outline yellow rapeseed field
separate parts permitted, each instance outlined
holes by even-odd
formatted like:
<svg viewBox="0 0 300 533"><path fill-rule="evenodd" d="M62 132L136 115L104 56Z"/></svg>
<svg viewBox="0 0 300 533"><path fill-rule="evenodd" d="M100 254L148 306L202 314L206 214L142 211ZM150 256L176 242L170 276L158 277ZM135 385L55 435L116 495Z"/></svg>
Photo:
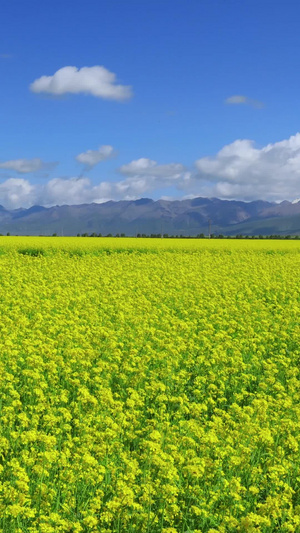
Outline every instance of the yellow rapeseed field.
<svg viewBox="0 0 300 533"><path fill-rule="evenodd" d="M169 533L300 532L300 285L300 242L272 241L75 238L36 238L0 237L0 531L4 533Z"/></svg>

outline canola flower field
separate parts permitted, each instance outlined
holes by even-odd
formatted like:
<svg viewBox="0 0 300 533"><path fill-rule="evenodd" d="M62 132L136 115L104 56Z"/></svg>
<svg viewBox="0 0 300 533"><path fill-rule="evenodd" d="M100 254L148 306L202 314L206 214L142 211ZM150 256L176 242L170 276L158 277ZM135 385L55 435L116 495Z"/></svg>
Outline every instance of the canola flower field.
<svg viewBox="0 0 300 533"><path fill-rule="evenodd" d="M300 532L300 323L300 243L283 241L109 239L0 237L0 531L4 533L134 533L171 533Z"/></svg>

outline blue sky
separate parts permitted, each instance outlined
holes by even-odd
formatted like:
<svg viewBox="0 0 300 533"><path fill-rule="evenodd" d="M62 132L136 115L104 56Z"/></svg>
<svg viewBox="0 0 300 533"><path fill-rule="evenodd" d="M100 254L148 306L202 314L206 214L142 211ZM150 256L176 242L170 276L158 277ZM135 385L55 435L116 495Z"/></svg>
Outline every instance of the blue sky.
<svg viewBox="0 0 300 533"><path fill-rule="evenodd" d="M298 28L300 6L296 1L232 0L88 0L81 2L4 0L0 24L1 114L0 175L0 203L8 208L27 207L38 203L44 205L73 204L145 197L183 198L197 196L217 196L221 198L250 200L261 198L276 201L297 199L300 194L300 132L299 66L300 33Z"/></svg>

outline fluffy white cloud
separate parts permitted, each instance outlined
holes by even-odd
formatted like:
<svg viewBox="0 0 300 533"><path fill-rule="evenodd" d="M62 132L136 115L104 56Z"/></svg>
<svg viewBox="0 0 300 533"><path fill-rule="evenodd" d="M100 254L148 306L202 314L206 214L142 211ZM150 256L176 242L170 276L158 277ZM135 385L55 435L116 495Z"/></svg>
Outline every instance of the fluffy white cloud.
<svg viewBox="0 0 300 533"><path fill-rule="evenodd" d="M30 86L30 90L35 93L46 93L54 95L61 95L69 93L75 94L82 93L105 99L117 100L121 101L132 97L132 91L130 86L121 85L116 83L116 75L102 66L84 67L80 69L73 66L67 66L58 70L51 76L43 76L35 80Z"/></svg>
<svg viewBox="0 0 300 533"><path fill-rule="evenodd" d="M108 182L102 182L97 185L93 185L90 179L83 177L66 179L60 178L56 178L51 180L41 188L36 188L36 203L46 206L67 204L68 205L77 205L85 203L100 203L115 198L116 191L115 184Z"/></svg>
<svg viewBox="0 0 300 533"><path fill-rule="evenodd" d="M115 154L113 147L109 145L100 146L98 150L88 150L76 156L76 160L87 168L92 168L100 162L111 158Z"/></svg>
<svg viewBox="0 0 300 533"><path fill-rule="evenodd" d="M174 163L159 165L156 161L145 158L140 158L122 166L119 170L121 174L122 174L128 177L126 179L115 184L115 189L118 194L126 198L135 198L140 196L147 192L149 192L171 186L176 187L185 181L186 178L189 174L181 163Z"/></svg>
<svg viewBox="0 0 300 533"><path fill-rule="evenodd" d="M145 158L141 158L122 166L119 170L124 178L114 182L104 181L97 185L93 185L90 179L86 177L60 178L55 178L42 185L31 185L29 181L11 178L2 183L0 191L0 203L10 208L27 207L36 204L46 206L68 204L78 204L95 202L100 203L107 200L134 199L141 197L146 193L151 193L169 186L182 187L191 175L182 164L174 163L160 165L155 161ZM80 163L90 166L113 155L113 148L109 146L102 146L97 151L90 150L76 157ZM26 166L22 166L23 172Z"/></svg>
<svg viewBox="0 0 300 533"><path fill-rule="evenodd" d="M228 97L225 101L225 103L231 105L239 105L243 104L245 105L249 105L256 108L260 108L264 107L264 106L263 102L253 99L243 95L234 95L230 97Z"/></svg>
<svg viewBox="0 0 300 533"><path fill-rule="evenodd" d="M0 203L9 208L26 207L33 205L41 205L46 206L67 204L72 205L86 203L100 203L108 200L133 199L139 198L148 192L152 192L167 186L183 183L189 174L183 165L174 163L163 165L159 165L154 161L147 159L141 159L122 166L120 172L127 177L116 182L104 181L97 185L93 185L90 179L86 177L70 178L55 178L42 185L31 185L28 180L9 179L2 184L0 190ZM112 152L107 149L106 154Z"/></svg>
<svg viewBox="0 0 300 533"><path fill-rule="evenodd" d="M28 208L34 205L41 205L45 206L60 205L66 204L71 205L94 202L99 203L111 199L115 191L111 183L104 182L94 186L88 178L75 178L55 178L44 184L32 184L27 180L23 178L10 178L0 184L0 204L9 209L14 209L22 207Z"/></svg>
<svg viewBox="0 0 300 533"><path fill-rule="evenodd" d="M160 165L155 161L145 158L132 161L118 169L123 177L118 181L104 181L97 185L93 184L91 180L85 177L65 179L55 178L43 184L35 185L24 179L10 178L0 184L0 203L9 208L26 207L36 204L47 206L67 204L98 203L109 200L136 199L146 194L158 196L166 193L166 188L170 188L170 192L173 197L191 198L196 196L217 197L225 199L253 200L258 199L277 201L298 199L300 186L300 132L288 139L257 148L252 140L238 140L223 147L214 157L205 157L196 161L194 169L189 171L180 162Z"/></svg>
<svg viewBox="0 0 300 533"><path fill-rule="evenodd" d="M28 180L21 178L11 178L0 184L0 204L6 206L4 207L13 209L21 207L28 207L32 206L35 202L36 193L35 186L31 185Z"/></svg>
<svg viewBox="0 0 300 533"><path fill-rule="evenodd" d="M6 161L0 164L0 169L12 170L22 174L35 172L47 169L52 168L58 163L44 163L41 159L37 158L31 159L19 159Z"/></svg>
<svg viewBox="0 0 300 533"><path fill-rule="evenodd" d="M90 184L90 180L87 178L72 178L68 179L58 178L54 178L47 183L40 191L40 200L43 205L70 204L70 205L75 204L85 203L87 197L89 192Z"/></svg>
<svg viewBox="0 0 300 533"><path fill-rule="evenodd" d="M257 199L281 200L286 199L293 199L299 196L300 178L300 132L286 140L269 144L261 148L255 147L254 141L246 140L238 140L224 147L213 157L205 157L196 161L195 165L197 170L190 181L189 188L194 188L196 193L201 191L211 196L217 196L223 198L235 198L248 200Z"/></svg>

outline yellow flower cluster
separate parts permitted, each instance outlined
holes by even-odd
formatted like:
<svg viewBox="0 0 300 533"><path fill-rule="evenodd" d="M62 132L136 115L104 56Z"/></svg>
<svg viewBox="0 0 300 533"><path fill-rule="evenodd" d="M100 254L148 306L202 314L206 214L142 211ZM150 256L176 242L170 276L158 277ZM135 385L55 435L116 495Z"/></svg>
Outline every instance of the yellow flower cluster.
<svg viewBox="0 0 300 533"><path fill-rule="evenodd" d="M300 244L295 242L63 238L16 238L2 237L0 245L0 533L244 533L300 532L300 294L298 274L300 270Z"/></svg>

